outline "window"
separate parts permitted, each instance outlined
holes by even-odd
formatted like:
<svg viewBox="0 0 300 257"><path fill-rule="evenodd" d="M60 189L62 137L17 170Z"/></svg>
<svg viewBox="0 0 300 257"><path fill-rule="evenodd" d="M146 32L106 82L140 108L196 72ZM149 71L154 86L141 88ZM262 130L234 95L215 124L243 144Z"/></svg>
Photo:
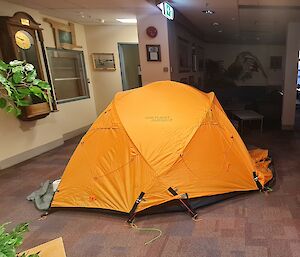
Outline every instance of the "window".
<svg viewBox="0 0 300 257"><path fill-rule="evenodd" d="M83 53L82 51L68 50L63 49L47 48L47 53L49 61L51 75L55 91L55 95L58 103L72 101L87 98L89 98L88 84L87 79Z"/></svg>

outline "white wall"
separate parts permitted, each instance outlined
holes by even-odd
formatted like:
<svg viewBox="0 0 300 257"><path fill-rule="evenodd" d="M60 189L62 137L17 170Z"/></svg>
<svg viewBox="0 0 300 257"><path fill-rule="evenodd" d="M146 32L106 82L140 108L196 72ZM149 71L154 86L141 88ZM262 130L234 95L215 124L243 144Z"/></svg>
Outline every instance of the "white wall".
<svg viewBox="0 0 300 257"><path fill-rule="evenodd" d="M157 7L154 12L150 15L143 15L139 16L137 20L139 47L140 60L142 79L142 84L145 85L152 82L171 79L170 72L169 44L168 35L168 29L167 20L160 12ZM148 62L147 59L146 45L160 45L161 49L161 62ZM157 29L158 33L155 38L151 38L146 34L146 30L149 26L153 26ZM165 67L169 71L163 71Z"/></svg>
<svg viewBox="0 0 300 257"><path fill-rule="evenodd" d="M286 46L286 61L285 70L284 93L283 99L282 122L282 129L293 129L295 121L296 98L297 76L298 52L300 49L300 23L290 23L288 26Z"/></svg>
<svg viewBox="0 0 300 257"><path fill-rule="evenodd" d="M132 25L128 26L85 26L86 37L87 41L89 62L92 68L92 64L91 53L114 53L115 62L116 66L116 71L99 71L91 70L92 76L93 85L95 94L95 98L97 113L100 114L111 101L117 91L122 91L122 80L121 76L119 55L118 48L118 43L138 43L138 38L137 29L136 25Z"/></svg>
<svg viewBox="0 0 300 257"><path fill-rule="evenodd" d="M222 44L208 44L205 52L206 58L211 59L217 61L224 60L224 65L226 69L230 64L232 64L239 53L244 51L248 51L255 55L259 59L263 66L268 78L266 79L259 73L254 73L253 78L248 80L240 84L243 85L266 86L266 85L273 86L283 86L284 75L285 53L285 46L279 45L244 45ZM270 56L283 56L282 69L278 70L274 70L270 69Z"/></svg>
<svg viewBox="0 0 300 257"><path fill-rule="evenodd" d="M87 99L58 105L59 111L51 114L47 117L43 119L31 122L23 122L0 110L0 141L2 146L0 152L0 169L4 168L34 156L51 149L63 143L63 139L65 135L71 134L88 126L95 120L96 116L93 87L90 84L89 88L91 97ZM46 47L54 47L54 41L52 29L48 23L43 22L44 16L39 11L27 8L0 0L0 16L12 16L15 12L20 11L26 12L32 16L36 21L42 24L44 38ZM76 35L78 45L81 45L85 55L87 72L87 76L91 77L87 51L86 40L83 25L75 24Z"/></svg>

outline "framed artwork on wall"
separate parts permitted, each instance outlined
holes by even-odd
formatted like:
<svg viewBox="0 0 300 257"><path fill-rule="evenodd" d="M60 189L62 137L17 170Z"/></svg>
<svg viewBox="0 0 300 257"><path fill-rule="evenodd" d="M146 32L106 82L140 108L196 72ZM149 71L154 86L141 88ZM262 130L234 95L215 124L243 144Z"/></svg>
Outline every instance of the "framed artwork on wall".
<svg viewBox="0 0 300 257"><path fill-rule="evenodd" d="M105 71L115 71L116 69L114 57L114 54L112 53L94 53L92 54L92 58L93 66L94 70Z"/></svg>
<svg viewBox="0 0 300 257"><path fill-rule="evenodd" d="M74 23L70 23L66 24L59 22L46 18L44 18L44 21L49 23L51 26L53 30L56 48L59 49L68 49L81 48L83 47L77 45L76 42L75 28Z"/></svg>
<svg viewBox="0 0 300 257"><path fill-rule="evenodd" d="M161 61L161 54L160 45L146 45L147 59L148 63L150 61Z"/></svg>
<svg viewBox="0 0 300 257"><path fill-rule="evenodd" d="M190 72L191 68L190 59L190 46L189 41L186 40L180 37L178 37L177 43L178 41L177 49L177 53L179 65L179 72L183 73L184 72Z"/></svg>

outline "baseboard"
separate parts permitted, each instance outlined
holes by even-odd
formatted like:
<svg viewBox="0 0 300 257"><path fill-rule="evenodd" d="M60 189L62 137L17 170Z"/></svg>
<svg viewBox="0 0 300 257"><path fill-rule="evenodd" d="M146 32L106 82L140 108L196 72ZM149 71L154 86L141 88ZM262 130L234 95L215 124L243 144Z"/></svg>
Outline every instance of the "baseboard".
<svg viewBox="0 0 300 257"><path fill-rule="evenodd" d="M26 151L16 155L0 161L0 170L7 168L8 168L19 163L27 160L46 152L51 150L59 146L63 145L64 141L63 138L59 138L61 139L58 139L49 143L42 145L33 149Z"/></svg>
<svg viewBox="0 0 300 257"><path fill-rule="evenodd" d="M282 123L282 130L290 130L288 131L294 130L294 125L283 125Z"/></svg>
<svg viewBox="0 0 300 257"><path fill-rule="evenodd" d="M63 135L63 140L65 141L75 137L83 134L87 132L87 131L90 127L92 125L88 125L88 126L83 127L67 133Z"/></svg>
<svg viewBox="0 0 300 257"><path fill-rule="evenodd" d="M32 158L46 152L51 150L64 144L64 141L80 135L84 133L89 129L91 125L86 126L67 133L62 136L62 138L56 140L46 144L40 146L35 148L16 155L0 161L0 170L1 170L5 169L22 162Z"/></svg>

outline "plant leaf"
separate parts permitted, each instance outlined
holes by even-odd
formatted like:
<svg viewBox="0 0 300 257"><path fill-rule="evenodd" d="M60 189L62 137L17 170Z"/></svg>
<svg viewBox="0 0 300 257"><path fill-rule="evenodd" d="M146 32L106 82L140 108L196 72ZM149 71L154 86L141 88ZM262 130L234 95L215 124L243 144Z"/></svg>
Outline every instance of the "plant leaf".
<svg viewBox="0 0 300 257"><path fill-rule="evenodd" d="M42 95L44 99L48 102L49 102L49 99L47 93L43 92L42 91Z"/></svg>
<svg viewBox="0 0 300 257"><path fill-rule="evenodd" d="M43 91L41 90L42 89L37 86L30 86L29 88L32 93L36 95L38 94L42 94Z"/></svg>
<svg viewBox="0 0 300 257"><path fill-rule="evenodd" d="M13 231L18 233L22 233L30 231L29 230L29 223L27 222L22 223L18 224L14 230Z"/></svg>
<svg viewBox="0 0 300 257"><path fill-rule="evenodd" d="M1 109L5 108L7 103L6 99L2 98L0 98L0 107ZM0 231L1 233L1 229L0 227Z"/></svg>
<svg viewBox="0 0 300 257"><path fill-rule="evenodd" d="M4 61L0 60L0 70L2 71L6 71L8 67L8 63L7 65Z"/></svg>
<svg viewBox="0 0 300 257"><path fill-rule="evenodd" d="M24 67L22 66L16 66L12 68L12 72L14 73L19 72L23 72L24 71Z"/></svg>
<svg viewBox="0 0 300 257"><path fill-rule="evenodd" d="M7 80L5 76L3 76L0 72L0 83L3 84L7 82Z"/></svg>
<svg viewBox="0 0 300 257"><path fill-rule="evenodd" d="M24 87L20 87L16 89L18 90L17 91L21 94L27 96L25 95L30 95L31 92L29 88L24 88L26 87L22 88Z"/></svg>
<svg viewBox="0 0 300 257"><path fill-rule="evenodd" d="M7 257L9 256L5 254L1 252L0 252L0 257Z"/></svg>
<svg viewBox="0 0 300 257"><path fill-rule="evenodd" d="M39 257L39 253L34 253L36 254L32 254L27 257Z"/></svg>
<svg viewBox="0 0 300 257"><path fill-rule="evenodd" d="M30 104L30 102L26 100L23 100L17 99L17 105L20 106L29 106Z"/></svg>
<svg viewBox="0 0 300 257"><path fill-rule="evenodd" d="M22 112L21 111L19 108L15 108L15 114L17 118L19 115L21 115Z"/></svg>
<svg viewBox="0 0 300 257"><path fill-rule="evenodd" d="M38 85L40 81L41 83L41 80L39 79L33 79L35 80L31 83L34 85Z"/></svg>
<svg viewBox="0 0 300 257"><path fill-rule="evenodd" d="M35 70L31 70L33 71L28 72L26 79L26 82L33 82L35 79L37 75L36 71Z"/></svg>
<svg viewBox="0 0 300 257"><path fill-rule="evenodd" d="M40 81L38 84L39 87L43 89L50 89L51 88L49 84L45 81Z"/></svg>
<svg viewBox="0 0 300 257"><path fill-rule="evenodd" d="M14 110L14 106L13 108L10 104L9 106L7 106L5 110L7 111L5 112L12 113Z"/></svg>
<svg viewBox="0 0 300 257"><path fill-rule="evenodd" d="M22 72L18 71L17 72L13 74L13 79L14 83L18 84L22 81L23 77L23 76Z"/></svg>

